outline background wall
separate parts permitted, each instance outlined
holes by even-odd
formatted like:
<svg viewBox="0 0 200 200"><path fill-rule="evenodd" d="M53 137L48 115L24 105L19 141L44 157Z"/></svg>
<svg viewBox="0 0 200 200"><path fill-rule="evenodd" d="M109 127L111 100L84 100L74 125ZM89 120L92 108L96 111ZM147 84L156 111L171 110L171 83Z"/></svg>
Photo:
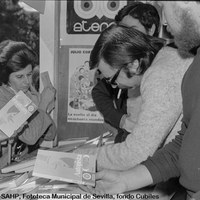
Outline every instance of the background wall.
<svg viewBox="0 0 200 200"><path fill-rule="evenodd" d="M56 74L54 74L54 68L55 50L55 46L58 46L54 43L56 42L55 37L55 19L54 21L55 15L55 2L53 1L46 1L44 14L40 14L40 68L41 72L46 71L48 71L50 76L51 81L55 84L55 80Z"/></svg>

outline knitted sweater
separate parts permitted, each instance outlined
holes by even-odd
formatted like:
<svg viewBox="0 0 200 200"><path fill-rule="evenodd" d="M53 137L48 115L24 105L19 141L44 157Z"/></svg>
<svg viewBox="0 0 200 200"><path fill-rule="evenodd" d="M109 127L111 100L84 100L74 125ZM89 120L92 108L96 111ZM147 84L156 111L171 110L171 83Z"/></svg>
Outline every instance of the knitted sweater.
<svg viewBox="0 0 200 200"><path fill-rule="evenodd" d="M29 145L34 145L37 141L48 129L52 124L53 126L53 122L50 116L43 111L41 110L39 110L34 113L32 117L30 117L28 121L28 125L19 136L19 139L25 143ZM15 93L8 87L4 85L0 86L0 110L13 96L14 98ZM46 135L46 139L50 140L54 139L55 135L55 132L49 131L48 132ZM28 91L26 95L27 95L37 104L36 100L35 102L36 97L32 94L29 92Z"/></svg>
<svg viewBox="0 0 200 200"><path fill-rule="evenodd" d="M180 182L185 188L189 190L188 194L189 193L200 191L200 147L199 149L200 134L199 129L200 131L200 88L199 90L200 84L200 47L193 62L184 77L182 85L183 109L183 113L182 126L178 136L172 142L167 145L162 149L160 151L156 152L154 156L143 163L147 167L151 174L153 178L154 183L164 181L172 177L180 177Z"/></svg>
<svg viewBox="0 0 200 200"><path fill-rule="evenodd" d="M182 111L181 84L182 78L189 65L192 61L192 59L182 59L179 55L176 49L168 47L163 47L158 53L149 69L145 73L143 76L140 89L142 104L138 118L130 135L127 136L125 142L105 146L100 149L97 160L98 168L106 168L119 170L123 169L127 169L147 159L148 156L153 154L161 144L175 124Z"/></svg>

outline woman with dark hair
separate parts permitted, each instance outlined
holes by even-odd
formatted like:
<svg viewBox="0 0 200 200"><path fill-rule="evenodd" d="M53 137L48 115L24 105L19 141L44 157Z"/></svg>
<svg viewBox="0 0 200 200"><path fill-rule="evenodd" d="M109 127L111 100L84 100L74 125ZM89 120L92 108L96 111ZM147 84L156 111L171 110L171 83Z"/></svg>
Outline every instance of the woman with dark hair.
<svg viewBox="0 0 200 200"><path fill-rule="evenodd" d="M18 139L22 142L28 145L35 145L42 136L47 140L53 140L55 136L55 127L52 119L49 114L49 106L55 99L55 90L51 88L44 88L41 94L36 91L32 85L32 72L34 68L38 63L37 55L23 42L18 42L7 40L0 43L0 109L10 100L12 99L17 92L22 91L38 106L38 110L27 120L27 124L20 128L18 132Z"/></svg>
<svg viewBox="0 0 200 200"><path fill-rule="evenodd" d="M127 27L119 25L113 25L103 31L95 44L90 56L90 65L91 69L98 68L101 72L109 84L122 88L134 88L139 86L142 101L141 106L138 112L137 118L133 119L132 115L121 120L120 125L122 127L130 128L130 133L124 142L111 145L106 145L100 148L97 159L97 168L104 168L122 170L132 167L144 160L155 152L162 144L167 136L174 126L182 111L181 86L181 81L184 74L192 60L193 59L184 59L180 57L176 49L165 46L165 40L146 35L132 27ZM95 153L98 149L81 149L80 152L89 153ZM106 106L106 101L99 96L99 101L103 101ZM108 106L107 113L111 109ZM137 108L132 110L135 112Z"/></svg>

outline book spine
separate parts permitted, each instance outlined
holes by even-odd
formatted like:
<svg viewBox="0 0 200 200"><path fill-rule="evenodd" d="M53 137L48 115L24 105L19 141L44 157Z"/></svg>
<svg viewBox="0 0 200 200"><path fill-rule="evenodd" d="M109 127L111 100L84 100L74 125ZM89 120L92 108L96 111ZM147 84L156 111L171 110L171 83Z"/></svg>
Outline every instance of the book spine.
<svg viewBox="0 0 200 200"><path fill-rule="evenodd" d="M35 160L36 159L24 162L22 160L21 164L20 162L14 165L11 165L1 169L1 173L8 173L9 172L18 170L24 168L31 166L33 166L35 164Z"/></svg>

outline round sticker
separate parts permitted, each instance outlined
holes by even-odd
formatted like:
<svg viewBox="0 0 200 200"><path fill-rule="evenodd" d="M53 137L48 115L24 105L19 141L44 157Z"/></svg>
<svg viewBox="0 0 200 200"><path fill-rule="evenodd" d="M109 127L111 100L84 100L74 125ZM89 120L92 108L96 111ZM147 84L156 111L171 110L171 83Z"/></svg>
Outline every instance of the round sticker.
<svg viewBox="0 0 200 200"><path fill-rule="evenodd" d="M29 107L28 105L28 110L29 112L33 112L34 108L34 106L30 105Z"/></svg>
<svg viewBox="0 0 200 200"><path fill-rule="evenodd" d="M83 173L83 178L87 180L90 180L91 179L91 175L88 173Z"/></svg>

